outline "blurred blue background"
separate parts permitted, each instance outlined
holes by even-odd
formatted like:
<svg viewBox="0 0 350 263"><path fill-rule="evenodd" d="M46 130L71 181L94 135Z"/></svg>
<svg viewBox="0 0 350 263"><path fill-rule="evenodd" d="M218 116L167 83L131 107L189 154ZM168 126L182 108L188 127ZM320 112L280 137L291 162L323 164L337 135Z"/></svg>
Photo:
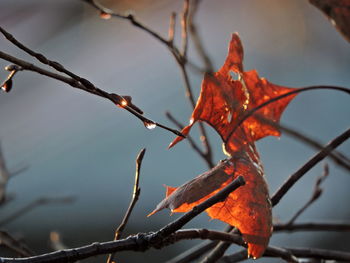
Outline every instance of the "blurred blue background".
<svg viewBox="0 0 350 263"><path fill-rule="evenodd" d="M37 252L49 251L49 234L53 229L60 233L66 245L70 247L83 245L95 241L110 240L128 205L133 187L135 158L141 148L147 147L141 173L141 196L127 226L126 234L156 230L180 215L169 216L169 211L161 212L149 218L145 217L164 196L163 184L177 186L205 171L207 166L192 150L186 141L168 151L166 147L175 136L159 128L149 131L136 118L105 100L73 88L62 83L27 71L15 76L13 92L0 94L0 138L8 167L13 170L23 165L31 166L24 173L10 181L8 192L15 194L15 200L0 209L0 219L5 217L33 200L43 196L76 196L77 200L72 204L43 206L11 222L4 227L8 231L23 238ZM185 97L180 71L167 48L146 33L122 20L102 20L94 9L81 1L61 0L0 0L0 24L24 44L54 60L58 61L78 75L85 77L105 91L131 95L135 104L143 109L147 117L173 127L164 114L168 110L183 123L187 123L192 110ZM195 19L205 47L217 70L226 58L228 44L232 32L238 32L243 42L245 53L245 70L257 69L260 75L277 84L294 87L301 87L321 84L350 87L350 46L319 11L306 1L285 0L215 1L204 0ZM349 125L349 98L342 93L331 91L315 91L298 95L285 112L282 122L299 130L324 143L343 132ZM315 150L283 134L280 139L267 138L258 143L271 193L291 174L314 154ZM300 217L299 221L343 221L350 217L349 204L349 174L330 163L330 176L324 184L324 193L318 201ZM182 1L152 0L122 1L101 1L104 5L122 13L131 10L140 21L166 37L171 12L182 12ZM274 210L275 221L286 221L311 195L315 178L323 173L320 164L302 178ZM270 243L275 245L331 247L349 250L349 236L345 234L308 233L304 234L275 234ZM149 259L159 262L176 255L195 241L180 243L161 251L154 250L144 253L124 252L120 258L132 262ZM185 227L222 229L223 223L210 220L204 213ZM30 57L0 37L0 49L17 57L32 61ZM224 157L219 136L208 127L216 162ZM191 71L191 83L197 97L200 89L201 76ZM192 62L201 63L191 42L189 53ZM346 143L338 149L349 155L350 144ZM181 44L178 22L175 44ZM4 79L8 72L0 71L0 79ZM0 60L1 69L10 63Z"/></svg>

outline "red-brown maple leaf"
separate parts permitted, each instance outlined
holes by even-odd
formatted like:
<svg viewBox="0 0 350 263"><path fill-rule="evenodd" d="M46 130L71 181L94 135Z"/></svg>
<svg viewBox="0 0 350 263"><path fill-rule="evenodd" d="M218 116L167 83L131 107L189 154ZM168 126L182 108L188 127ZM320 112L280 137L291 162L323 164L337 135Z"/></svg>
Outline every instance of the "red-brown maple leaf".
<svg viewBox="0 0 350 263"><path fill-rule="evenodd" d="M225 201L216 204L206 210L211 218L218 219L238 228L242 234L243 238L248 244L248 254L256 259L264 253L272 232L272 220L271 205L267 185L264 179L263 169L255 145L255 141L270 135L277 136L281 134L273 123L278 123L282 113L294 95L289 96L274 102L260 109L240 124L242 116L258 106L293 89L273 84L264 79L259 77L255 70L243 72L243 47L237 34L233 34L226 60L220 70L212 75L206 74L202 83L201 92L189 124L181 132L187 135L194 123L198 121L204 121L213 127L219 134L223 140L225 152L230 158L220 163L211 170L177 188L168 187L166 197L155 209L152 214L164 208L169 208L174 212L186 212L216 193L239 175L245 176L246 185L231 193ZM178 137L170 144L170 148L184 138ZM232 71L238 75L238 80L233 80L230 74ZM269 124L261 120L263 119L269 120Z"/></svg>

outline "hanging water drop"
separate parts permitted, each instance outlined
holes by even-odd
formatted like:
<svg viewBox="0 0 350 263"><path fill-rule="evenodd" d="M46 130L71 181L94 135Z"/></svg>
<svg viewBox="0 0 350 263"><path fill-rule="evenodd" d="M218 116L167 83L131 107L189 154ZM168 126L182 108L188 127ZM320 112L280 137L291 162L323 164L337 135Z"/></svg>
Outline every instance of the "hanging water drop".
<svg viewBox="0 0 350 263"><path fill-rule="evenodd" d="M101 11L100 14L100 18L105 19L103 20L108 20L112 17L110 13L103 11Z"/></svg>
<svg viewBox="0 0 350 263"><path fill-rule="evenodd" d="M143 122L146 128L150 130L154 129L155 127L156 129L156 124L152 121L145 121Z"/></svg>

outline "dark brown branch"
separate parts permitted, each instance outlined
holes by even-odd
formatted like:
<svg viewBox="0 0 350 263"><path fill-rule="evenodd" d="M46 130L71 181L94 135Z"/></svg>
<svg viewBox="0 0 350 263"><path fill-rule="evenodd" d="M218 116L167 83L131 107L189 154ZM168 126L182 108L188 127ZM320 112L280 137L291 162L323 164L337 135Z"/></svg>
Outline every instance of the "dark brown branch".
<svg viewBox="0 0 350 263"><path fill-rule="evenodd" d="M161 244L165 240L173 242L183 239L199 238L206 239L211 238L208 230L201 231L195 230L197 231L190 230L193 236L186 236L183 231L175 232L209 207L218 202L225 200L228 195L239 187L245 184L244 178L240 176L216 194L197 206L193 207L193 209L154 233L144 234L140 233L122 240L113 241L101 243L93 243L93 244L78 248L64 250L27 258L0 258L0 263L13 263L17 262L28 263L41 263L70 262L98 255L128 250L143 251L152 247L160 247L168 244ZM243 239L239 236L236 236L226 233L214 231L218 239L223 238L223 240L233 242L244 245Z"/></svg>
<svg viewBox="0 0 350 263"><path fill-rule="evenodd" d="M128 208L122 220L122 221L118 227L115 232L114 240L119 240L122 235L122 234L132 212L135 205L139 198L140 192L141 190L139 186L139 178L142 161L146 150L144 147L139 153L136 159L136 164L135 181L134 183L132 197ZM114 253L110 254L107 260L107 263L111 263L114 259Z"/></svg>
<svg viewBox="0 0 350 263"><path fill-rule="evenodd" d="M0 58L6 60L22 67L22 69L38 73L57 80L61 81L75 88L77 88L98 96L108 99L115 104L128 111L143 122L145 124L154 125L169 131L179 136L185 137L182 133L176 130L170 128L159 123L153 121L143 116L139 111L135 110L135 106L129 106L125 99L121 96L113 93L109 93L102 90L96 87L89 82L84 82L82 78L81 81L68 77L43 69L25 61L12 56L1 51L0 52Z"/></svg>
<svg viewBox="0 0 350 263"><path fill-rule="evenodd" d="M47 65L51 67L60 72L64 73L74 79L80 82L84 85L83 83L88 84L86 83L90 83L86 86L91 86L91 87L95 86L93 84L88 82L87 80L80 77L70 71L66 69L59 63L58 62L47 59L44 55L36 52L27 47L20 42L11 34L1 27L0 28L0 32L4 35L6 39L23 51L35 58L42 63Z"/></svg>
<svg viewBox="0 0 350 263"><path fill-rule="evenodd" d="M287 179L287 180L276 192L272 197L271 199L273 206L277 205L281 199L299 179L312 168L318 163L324 159L331 151L340 145L347 140L350 136L350 128L343 133L337 137L327 144L327 146L325 147L315 155L306 163Z"/></svg>
<svg viewBox="0 0 350 263"><path fill-rule="evenodd" d="M283 224L274 224L273 228L275 233L276 232L286 232L307 231L342 231L340 232L346 231L350 231L350 224L348 223L337 223L327 222L323 223L317 222L311 222L309 223L303 223Z"/></svg>
<svg viewBox="0 0 350 263"><path fill-rule="evenodd" d="M43 205L52 204L65 204L73 202L75 198L71 196L68 196L64 197L43 197L33 201L27 205L21 208L5 218L1 220L0 221L0 227L1 227L11 222L38 207Z"/></svg>

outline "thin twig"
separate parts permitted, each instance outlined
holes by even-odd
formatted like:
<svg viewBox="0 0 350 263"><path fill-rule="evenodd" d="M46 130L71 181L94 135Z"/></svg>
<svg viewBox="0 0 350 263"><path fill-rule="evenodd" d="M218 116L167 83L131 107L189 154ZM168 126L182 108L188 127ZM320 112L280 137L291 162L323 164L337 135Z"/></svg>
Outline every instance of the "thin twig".
<svg viewBox="0 0 350 263"><path fill-rule="evenodd" d="M193 0L190 8L190 12L188 22L191 35L197 51L205 66L205 72L210 73L214 72L213 69L212 63L203 46L202 42L198 33L197 28L193 21L195 15L198 10L200 2L200 0Z"/></svg>
<svg viewBox="0 0 350 263"><path fill-rule="evenodd" d="M202 142L205 149L205 154L204 152L205 157L205 161L206 161L209 168L213 168L214 167L214 163L212 159L212 151L210 143L203 123L199 122L199 130L201 135L200 138ZM185 65L181 64L179 64L183 78L184 82L184 86L186 91L186 96L189 100L193 109L195 108L195 102L188 75Z"/></svg>
<svg viewBox="0 0 350 263"><path fill-rule="evenodd" d="M201 261L201 263L214 263L218 261L225 253L228 248L230 247L231 243L222 241L218 243L214 249ZM237 228L234 228L229 232L233 234L238 234L239 232Z"/></svg>
<svg viewBox="0 0 350 263"><path fill-rule="evenodd" d="M205 253L211 249L212 249L220 242L218 241L211 241L209 242L205 241L201 243L187 250L186 250L177 256L171 259L166 261L165 263L187 263L192 261L200 257Z"/></svg>
<svg viewBox="0 0 350 263"><path fill-rule="evenodd" d="M248 259L248 254L247 249L242 249L230 255L225 256L219 259L221 260L217 261L220 263L231 263L243 261L247 259Z"/></svg>
<svg viewBox="0 0 350 263"><path fill-rule="evenodd" d="M170 223L156 232L145 234L140 233L135 236L131 236L125 239L101 243L96 243L78 248L69 249L50 253L28 258L0 258L0 263L15 263L19 262L24 263L40 263L71 262L87 258L92 256L128 250L144 251L152 247L159 247L167 245L178 240L196 238L219 240L234 242L244 246L244 242L240 236L216 231L207 231L209 230L195 231L191 230L187 236L184 235L184 231L175 232L181 228L195 217L216 203L225 200L230 193L245 184L244 178L241 176L238 177L212 197L209 198L202 203L192 208L192 210L186 213L179 218ZM210 232L214 233L215 238L210 236ZM163 240L168 240L169 242L162 244Z"/></svg>
<svg viewBox="0 0 350 263"><path fill-rule="evenodd" d="M184 5L181 19L182 37L182 48L181 53L182 57L187 58L188 42L188 24L189 6L189 0L184 0Z"/></svg>
<svg viewBox="0 0 350 263"><path fill-rule="evenodd" d="M1 220L0 221L0 227L1 227L13 221L36 208L43 205L52 204L65 204L73 202L76 198L71 196L67 196L65 197L42 197L38 199L33 201L25 206L16 211L10 215Z"/></svg>
<svg viewBox="0 0 350 263"><path fill-rule="evenodd" d="M142 161L146 150L144 147L139 153L136 159L136 164L135 181L134 183L132 197L128 208L124 216L122 221L118 227L115 232L114 240L118 240L121 237L125 227L126 227L128 220L132 212L135 205L139 198L140 192L141 190L139 186L139 178ZM107 263L111 263L114 259L114 253L108 256Z"/></svg>
<svg viewBox="0 0 350 263"><path fill-rule="evenodd" d="M221 242L216 241L215 241L208 242L203 242L194 247L191 248L187 250L175 257L165 262L168 263L186 263L194 260L197 259L207 252L211 249L215 248L216 245ZM224 230L224 232L228 233L232 231L233 227L229 225L228 224Z"/></svg>
<svg viewBox="0 0 350 263"><path fill-rule="evenodd" d="M331 151L340 145L347 140L350 136L350 128L343 133L334 139L330 142L320 151L315 155L306 163L287 179L287 180L276 192L272 197L271 199L273 206L277 205L281 199L299 179L312 168L318 163L324 159Z"/></svg>
<svg viewBox="0 0 350 263"><path fill-rule="evenodd" d="M322 176L318 177L315 183L314 190L311 197L310 198L292 217L286 224L293 224L298 217L313 203L320 197L323 191L323 190L320 186L324 180L328 177L329 173L329 168L327 163L325 163L324 168L324 172Z"/></svg>
<svg viewBox="0 0 350 263"><path fill-rule="evenodd" d="M169 41L172 46L174 41L175 29L176 14L177 13L173 12L170 17L170 20L168 34L168 41Z"/></svg>
<svg viewBox="0 0 350 263"><path fill-rule="evenodd" d="M4 203L6 199L6 189L8 181L9 180L11 175L10 174L7 167L4 157L3 150L2 152L1 141L0 143L0 205Z"/></svg>
<svg viewBox="0 0 350 263"><path fill-rule="evenodd" d="M80 89L92 94L108 99L117 105L126 110L142 121L146 125L144 126L153 127L157 126L169 131L179 136L185 137L182 133L178 131L156 122L149 119L145 117L131 105L129 106L124 98L118 94L106 92L98 88L92 84L87 84L88 82L84 82L84 78L79 81L70 77L66 77L62 75L46 70L26 61L19 59L1 51L0 52L0 58L6 60L22 67L22 69L38 73L42 75L61 81L68 84L73 87Z"/></svg>

